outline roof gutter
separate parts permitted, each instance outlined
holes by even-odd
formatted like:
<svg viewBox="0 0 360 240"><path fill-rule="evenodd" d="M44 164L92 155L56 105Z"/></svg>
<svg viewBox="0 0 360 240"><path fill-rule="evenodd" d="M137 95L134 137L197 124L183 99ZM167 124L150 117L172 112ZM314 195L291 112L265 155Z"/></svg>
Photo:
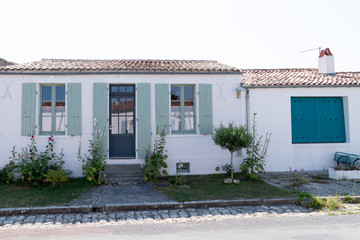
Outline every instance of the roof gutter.
<svg viewBox="0 0 360 240"><path fill-rule="evenodd" d="M167 71L169 72L159 71L108 71L104 72L100 71L95 72L91 71L86 72L82 71L63 72L59 72L29 71L13 71L1 72L0 70L0 75L105 75L126 74L197 74L206 74L211 75L215 74L238 75L244 74L241 72L212 72L208 71L200 72L173 72Z"/></svg>

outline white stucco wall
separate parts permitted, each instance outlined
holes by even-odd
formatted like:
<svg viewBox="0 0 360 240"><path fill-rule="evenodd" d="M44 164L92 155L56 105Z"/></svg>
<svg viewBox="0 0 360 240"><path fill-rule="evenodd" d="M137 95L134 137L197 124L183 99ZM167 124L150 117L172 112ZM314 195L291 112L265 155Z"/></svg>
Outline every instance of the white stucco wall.
<svg viewBox="0 0 360 240"><path fill-rule="evenodd" d="M342 151L356 154L360 154L360 110L359 106L360 100L360 88L356 87L347 88L345 87L311 87L307 88L269 88L249 89L250 113L252 119L252 113L257 113L257 118L258 132L263 135L267 132L271 132L272 135L268 153L266 171L289 171L290 166L293 169L320 170L334 165L333 156L335 152ZM323 143L301 144L292 144L291 125L291 97L305 97L311 96L318 97L343 97L345 122L346 138L346 143Z"/></svg>
<svg viewBox="0 0 360 240"><path fill-rule="evenodd" d="M71 82L80 82L82 90L82 135L81 139L84 153L87 149L88 140L92 138L93 118L93 82L105 82L109 84L124 84L151 83L151 114L152 132L155 133L155 83L182 84L195 84L197 89L199 83L212 83L213 97L213 125L218 126L222 121L225 125L230 121L237 123L245 119L244 111L241 115L241 104L244 108L244 100L237 99L235 90L240 84L240 75L227 74L194 74L121 74L119 75L0 75L0 110L1 114L0 121L0 167L5 165L9 160L13 145L19 150L29 144L29 137L21 136L21 113L22 83L29 82L37 83L36 125L39 126L39 112L40 106L39 101L40 85L50 83L65 84ZM200 135L198 126L195 135L168 135L166 148L168 152L168 174L175 174L177 161L190 162L190 174L216 173L215 168L230 162L230 153L213 144L211 136ZM58 154L62 148L64 151L65 169L71 169L74 176L81 176L81 164L76 157L81 136L65 136L55 136L55 150ZM44 150L48 136L35 135L40 152ZM143 163L143 160L135 158L127 160L108 160L107 163ZM240 158L236 157L235 166L238 170L240 163ZM196 106L196 114L198 123L199 110ZM8 94L5 94L8 85L10 85ZM152 134L153 140L156 134Z"/></svg>

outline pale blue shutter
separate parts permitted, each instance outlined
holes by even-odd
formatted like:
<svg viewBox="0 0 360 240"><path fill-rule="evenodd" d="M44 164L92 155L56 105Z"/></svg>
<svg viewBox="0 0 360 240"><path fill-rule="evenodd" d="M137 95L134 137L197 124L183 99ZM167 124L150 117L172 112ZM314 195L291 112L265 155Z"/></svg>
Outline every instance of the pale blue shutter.
<svg viewBox="0 0 360 240"><path fill-rule="evenodd" d="M167 133L169 130L169 112L170 108L169 99L169 84L155 84L155 100L156 120L156 131L161 131L166 127Z"/></svg>
<svg viewBox="0 0 360 240"><path fill-rule="evenodd" d="M23 83L22 86L22 102L21 123L21 135L24 136L30 136L35 134L36 122L35 124L36 106L36 84L34 83Z"/></svg>
<svg viewBox="0 0 360 240"><path fill-rule="evenodd" d="M67 86L67 127L68 135L81 135L82 133L82 126L81 121L82 123L81 112L81 83L68 83Z"/></svg>
<svg viewBox="0 0 360 240"><path fill-rule="evenodd" d="M93 88L93 122L94 126L93 130L94 136L94 141L96 136L97 131L98 131L102 134L104 134L104 144L105 150L107 150L108 134L108 87L107 83L94 83Z"/></svg>
<svg viewBox="0 0 360 240"><path fill-rule="evenodd" d="M145 159L147 149L151 146L151 110L150 87L150 83L138 83L137 86L137 138L138 158Z"/></svg>
<svg viewBox="0 0 360 240"><path fill-rule="evenodd" d="M213 130L213 123L212 102L212 85L210 84L199 84L199 118L200 130L200 134L212 134Z"/></svg>

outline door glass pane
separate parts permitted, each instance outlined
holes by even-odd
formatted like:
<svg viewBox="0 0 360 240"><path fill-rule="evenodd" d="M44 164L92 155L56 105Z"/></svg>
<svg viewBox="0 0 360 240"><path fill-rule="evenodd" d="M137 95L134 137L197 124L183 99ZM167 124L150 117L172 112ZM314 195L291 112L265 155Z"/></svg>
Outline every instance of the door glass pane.
<svg viewBox="0 0 360 240"><path fill-rule="evenodd" d="M120 101L119 112L121 115L125 115L126 113L126 105L127 103L126 98L120 98Z"/></svg>
<svg viewBox="0 0 360 240"><path fill-rule="evenodd" d="M119 92L123 92L121 93L126 92L126 86L119 86Z"/></svg>
<svg viewBox="0 0 360 240"><path fill-rule="evenodd" d="M119 134L119 130L118 125L119 125L118 118L117 114L112 114L111 123L111 134Z"/></svg>
<svg viewBox="0 0 360 240"><path fill-rule="evenodd" d="M51 101L52 91L52 87L50 86L42 86L42 100Z"/></svg>
<svg viewBox="0 0 360 240"><path fill-rule="evenodd" d="M118 86L111 86L111 92L113 93L117 93L119 89Z"/></svg>
<svg viewBox="0 0 360 240"><path fill-rule="evenodd" d="M126 134L126 117L124 116L120 116L119 119L119 134Z"/></svg>
<svg viewBox="0 0 360 240"><path fill-rule="evenodd" d="M58 115L60 116L56 116L56 122L55 131L65 131L65 115Z"/></svg>
<svg viewBox="0 0 360 240"><path fill-rule="evenodd" d="M132 114L134 107L134 103L133 98L127 98L126 101L127 101L126 105L128 106L126 106L127 112Z"/></svg>
<svg viewBox="0 0 360 240"><path fill-rule="evenodd" d="M127 134L131 134L135 133L133 131L133 116L127 116Z"/></svg>
<svg viewBox="0 0 360 240"><path fill-rule="evenodd" d="M130 93L134 92L134 86L127 86L127 92Z"/></svg>
<svg viewBox="0 0 360 240"><path fill-rule="evenodd" d="M56 101L65 101L65 86L56 86Z"/></svg>
<svg viewBox="0 0 360 240"><path fill-rule="evenodd" d="M50 112L50 117L44 116L44 115L43 113L42 120L42 126L41 124L42 128L41 131L45 131L50 132L51 130L51 114Z"/></svg>
<svg viewBox="0 0 360 240"><path fill-rule="evenodd" d="M117 98L111 98L111 113L118 113L119 109L119 99Z"/></svg>

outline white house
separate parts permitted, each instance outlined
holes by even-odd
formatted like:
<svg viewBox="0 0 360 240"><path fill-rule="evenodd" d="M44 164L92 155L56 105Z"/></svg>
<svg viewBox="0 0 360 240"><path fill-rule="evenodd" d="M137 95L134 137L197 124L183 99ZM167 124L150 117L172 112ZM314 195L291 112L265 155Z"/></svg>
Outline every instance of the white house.
<svg viewBox="0 0 360 240"><path fill-rule="evenodd" d="M243 94L242 101L247 101L247 122L251 122L252 113L257 113L257 121L259 133L271 132L272 136L269 148L266 171L289 171L290 166L292 169L319 170L334 166L334 153L338 151L360 154L360 73L354 72L345 72L335 73L334 59L329 49L321 50L319 58L319 69L275 69L243 70L242 82L248 94Z"/></svg>
<svg viewBox="0 0 360 240"><path fill-rule="evenodd" d="M168 172L173 175L176 171L176 162L190 163L189 174L217 173L216 168L229 162L230 153L213 144L211 137L213 127L226 122L244 123L245 117L241 110L245 108L245 102L238 98L236 90L239 86L241 79L241 73L238 69L213 61L145 60L74 60L42 59L44 60L22 64L16 64L0 67L0 109L1 113L0 136L0 168L8 162L13 145L19 150L30 142L28 137L34 135L41 151L45 145L50 133L54 135L56 152L64 151L65 169L72 169L74 176L81 176L81 164L77 158L78 147L81 140L84 153L87 147L88 140L93 138L93 134L96 129L104 129L106 134L106 147L108 151L107 164L132 163L142 163L147 149L153 145L157 128L167 128L166 146L168 157ZM239 167L242 158L235 158L235 168ZM259 119L264 129L270 127ZM258 90L251 92L251 97L256 96ZM273 146L275 151L275 140Z"/></svg>

